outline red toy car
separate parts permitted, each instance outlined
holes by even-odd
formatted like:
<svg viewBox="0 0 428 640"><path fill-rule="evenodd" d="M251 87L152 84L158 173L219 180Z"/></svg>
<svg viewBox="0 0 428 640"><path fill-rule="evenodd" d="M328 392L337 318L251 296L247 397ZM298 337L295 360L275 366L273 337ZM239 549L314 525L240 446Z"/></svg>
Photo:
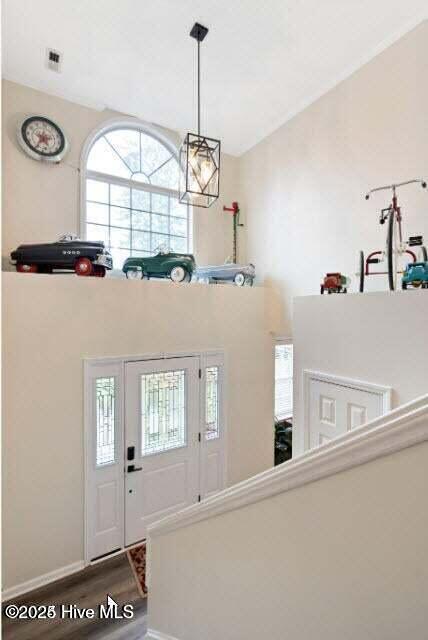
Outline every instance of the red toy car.
<svg viewBox="0 0 428 640"><path fill-rule="evenodd" d="M327 273L322 284L321 283L320 291L322 295L326 290L328 294L335 293L347 293L347 286L349 283L349 279L345 276L340 273Z"/></svg>

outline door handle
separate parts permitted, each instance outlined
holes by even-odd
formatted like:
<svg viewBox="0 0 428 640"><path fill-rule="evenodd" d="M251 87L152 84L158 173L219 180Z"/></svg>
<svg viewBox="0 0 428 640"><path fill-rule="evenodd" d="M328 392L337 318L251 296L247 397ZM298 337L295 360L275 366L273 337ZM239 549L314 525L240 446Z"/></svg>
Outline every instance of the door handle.
<svg viewBox="0 0 428 640"><path fill-rule="evenodd" d="M134 472L141 471L142 469L142 467L135 467L135 465L128 465L127 470L128 473L132 473Z"/></svg>

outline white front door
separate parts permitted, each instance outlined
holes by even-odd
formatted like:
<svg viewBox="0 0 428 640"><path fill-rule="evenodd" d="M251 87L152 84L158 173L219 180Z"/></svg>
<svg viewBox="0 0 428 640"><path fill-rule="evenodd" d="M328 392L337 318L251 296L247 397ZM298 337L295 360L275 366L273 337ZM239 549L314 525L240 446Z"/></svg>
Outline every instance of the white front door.
<svg viewBox="0 0 428 640"><path fill-rule="evenodd" d="M309 448L317 447L383 414L384 410L384 403L382 394L334 382L325 381L315 378L309 378Z"/></svg>
<svg viewBox="0 0 428 640"><path fill-rule="evenodd" d="M225 447L224 366L222 353L201 354L189 357L175 357L129 362L119 359L88 361L85 366L86 493L86 530L85 559L90 561L140 541L146 537L147 525L219 491L225 487Z"/></svg>
<svg viewBox="0 0 428 640"><path fill-rule="evenodd" d="M200 455L199 434L199 357L187 357L126 363L125 371L125 545L130 545L145 538L149 524L198 501L199 497L199 459Z"/></svg>

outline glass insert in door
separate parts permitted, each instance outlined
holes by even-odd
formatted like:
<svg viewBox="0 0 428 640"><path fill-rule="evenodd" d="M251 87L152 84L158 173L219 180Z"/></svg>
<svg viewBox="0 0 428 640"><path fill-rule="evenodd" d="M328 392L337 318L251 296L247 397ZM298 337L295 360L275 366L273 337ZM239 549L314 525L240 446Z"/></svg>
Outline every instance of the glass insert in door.
<svg viewBox="0 0 428 640"><path fill-rule="evenodd" d="M175 370L141 375L141 456L159 453L186 445L186 374L184 370Z"/></svg>
<svg viewBox="0 0 428 640"><path fill-rule="evenodd" d="M97 467L113 463L115 462L115 377L103 377L96 379L96 463Z"/></svg>

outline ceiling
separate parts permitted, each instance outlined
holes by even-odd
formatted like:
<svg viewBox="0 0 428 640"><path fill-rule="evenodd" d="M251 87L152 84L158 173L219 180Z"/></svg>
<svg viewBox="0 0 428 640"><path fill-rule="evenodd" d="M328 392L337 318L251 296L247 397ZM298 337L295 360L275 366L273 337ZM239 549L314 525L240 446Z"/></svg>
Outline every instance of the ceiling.
<svg viewBox="0 0 428 640"><path fill-rule="evenodd" d="M428 10L425 0L217 0L43 0L3 0L3 77L93 107L114 109L182 132L196 128L195 42L188 34L193 22L198 21L209 27L210 32L201 47L202 69L202 133L221 139L225 152L240 155L420 22ZM48 46L63 52L62 73L47 70L45 59Z"/></svg>

